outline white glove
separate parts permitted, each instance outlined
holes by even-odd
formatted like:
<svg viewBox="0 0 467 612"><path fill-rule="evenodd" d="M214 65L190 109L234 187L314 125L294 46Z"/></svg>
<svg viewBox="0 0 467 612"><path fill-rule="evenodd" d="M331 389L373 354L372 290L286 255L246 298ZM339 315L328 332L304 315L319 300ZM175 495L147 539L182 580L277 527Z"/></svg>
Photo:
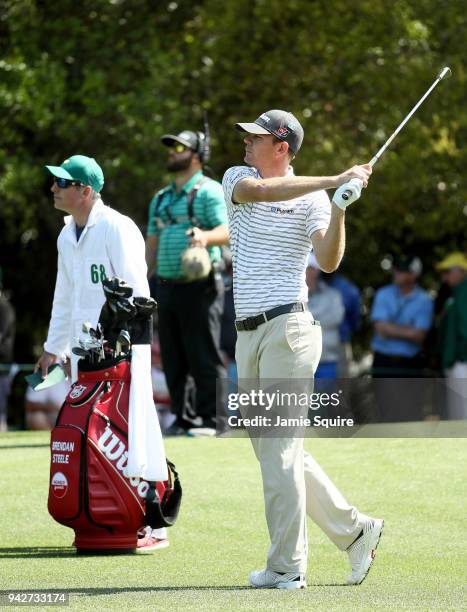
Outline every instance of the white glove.
<svg viewBox="0 0 467 612"><path fill-rule="evenodd" d="M360 179L356 178L352 178L351 180L345 183L338 188L335 192L332 200L337 206L343 210L352 203L359 199L363 185L363 183Z"/></svg>

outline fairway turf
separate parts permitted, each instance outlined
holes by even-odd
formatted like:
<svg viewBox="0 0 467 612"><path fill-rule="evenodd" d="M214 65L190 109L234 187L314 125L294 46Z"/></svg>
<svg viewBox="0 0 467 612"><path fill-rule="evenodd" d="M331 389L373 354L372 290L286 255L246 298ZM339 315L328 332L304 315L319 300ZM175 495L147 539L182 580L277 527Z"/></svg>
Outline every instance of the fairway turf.
<svg viewBox="0 0 467 612"><path fill-rule="evenodd" d="M306 446L350 501L365 513L385 519L385 529L374 565L364 583L356 587L343 586L349 571L347 555L338 551L314 524L309 522L309 548L308 589L304 591L254 590L246 586L249 570L264 568L268 539L264 515L259 467L246 439L166 439L166 451L180 473L184 494L178 523L170 531L170 547L151 555L77 556L72 547L73 532L53 521L47 512L49 454L48 433L19 432L0 434L0 469L2 474L0 540L0 589L49 589L70 593L70 610L161 610L165 611L314 610L465 610L465 577L467 541L465 523L465 490L467 457L464 439L359 439L305 440Z"/></svg>

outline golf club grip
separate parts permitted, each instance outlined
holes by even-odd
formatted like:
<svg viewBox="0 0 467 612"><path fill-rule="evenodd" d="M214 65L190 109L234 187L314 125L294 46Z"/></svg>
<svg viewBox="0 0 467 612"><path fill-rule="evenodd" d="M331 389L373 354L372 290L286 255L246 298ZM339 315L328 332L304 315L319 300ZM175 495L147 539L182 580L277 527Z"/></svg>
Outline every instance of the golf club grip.
<svg viewBox="0 0 467 612"><path fill-rule="evenodd" d="M346 189L342 194L342 199L347 201L352 194L352 190L350 189ZM359 182L361 184L360 187L360 191L363 186L363 180L356 177L355 177L349 182L355 181Z"/></svg>
<svg viewBox="0 0 467 612"><path fill-rule="evenodd" d="M368 162L371 167L372 167L376 164L379 159L379 156L380 152L379 152ZM350 190L346 190L342 195L342 198L347 201L351 194L351 192Z"/></svg>
<svg viewBox="0 0 467 612"><path fill-rule="evenodd" d="M343 192L342 197L343 199L347 201L352 194L352 192L351 190L347 190Z"/></svg>

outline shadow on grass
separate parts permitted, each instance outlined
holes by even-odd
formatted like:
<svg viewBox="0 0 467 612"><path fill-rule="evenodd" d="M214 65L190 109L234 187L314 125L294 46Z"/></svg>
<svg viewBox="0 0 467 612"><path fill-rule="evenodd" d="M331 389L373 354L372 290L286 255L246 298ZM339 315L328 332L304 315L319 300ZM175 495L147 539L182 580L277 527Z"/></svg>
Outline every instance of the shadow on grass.
<svg viewBox="0 0 467 612"><path fill-rule="evenodd" d="M43 448L47 448L51 447L49 442L46 443L28 444L5 445L0 446L0 450L21 449Z"/></svg>
<svg viewBox="0 0 467 612"><path fill-rule="evenodd" d="M225 586L208 586L188 585L186 586L159 586L133 587L83 588L73 587L75 588L51 587L46 589L34 588L34 593L43 593L58 592L70 595L85 596L118 595L127 593L162 592L199 591L237 591L241 590L252 591L252 587L246 586L235 586L231 585ZM29 593L32 589L13 589L18 593L24 592ZM10 591L4 591L0 590L0 594Z"/></svg>
<svg viewBox="0 0 467 612"><path fill-rule="evenodd" d="M46 589L34 588L34 593L43 593L58 592L82 597L110 595L119 595L127 593L148 593L187 592L226 591L235 591L264 592L266 589L256 589L250 586L232 585L215 586L203 585L187 585L185 586L156 586L136 587L79 588L63 588L62 586L52 587ZM317 584L308 586L325 587L336 587L349 586L344 584ZM32 589L15 589L15 592L30 592Z"/></svg>
<svg viewBox="0 0 467 612"><path fill-rule="evenodd" d="M0 558L41 558L64 557L77 557L76 549L72 547L6 547L4 548L0 548Z"/></svg>
<svg viewBox="0 0 467 612"><path fill-rule="evenodd" d="M113 556L124 557L122 556L139 557L135 553L133 549L99 550L77 551L74 547L65 547L10 547L0 548L0 558L41 558L68 557L77 559L94 557L101 558Z"/></svg>
<svg viewBox="0 0 467 612"><path fill-rule="evenodd" d="M137 557L133 549L112 550L78 551L73 547L61 547L10 547L0 548L0 558L61 558L65 557L78 559L85 558L101 558L113 556L123 557L126 556Z"/></svg>
<svg viewBox="0 0 467 612"><path fill-rule="evenodd" d="M193 585L191 586L130 587L118 588L81 588L64 589L60 587L58 590L69 594L76 594L93 596L126 593L124 592L180 591L237 590L261 591L263 589L254 589L249 586L201 586ZM0 549L0 558L76 558L103 557L102 553L91 554L82 555L77 553L74 547L9 547ZM308 583L308 587L347 587L352 586L345 583ZM110 555L138 557L133 553L114 553ZM50 592L50 589L35 589L35 592Z"/></svg>
<svg viewBox="0 0 467 612"><path fill-rule="evenodd" d="M355 585L350 585L346 583L313 583L307 582L308 587L344 587L348 588Z"/></svg>

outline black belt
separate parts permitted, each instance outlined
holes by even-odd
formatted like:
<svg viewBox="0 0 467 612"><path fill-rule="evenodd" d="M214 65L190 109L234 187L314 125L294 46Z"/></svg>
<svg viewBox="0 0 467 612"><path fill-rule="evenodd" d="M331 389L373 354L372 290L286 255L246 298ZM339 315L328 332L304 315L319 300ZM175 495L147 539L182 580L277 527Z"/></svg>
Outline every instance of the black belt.
<svg viewBox="0 0 467 612"><path fill-rule="evenodd" d="M235 321L235 326L238 331L252 331L262 324L280 315L295 312L303 312L307 310L306 305L301 302L296 302L274 308L258 315L246 318L246 319ZM318 321L314 321L314 324L320 325Z"/></svg>

